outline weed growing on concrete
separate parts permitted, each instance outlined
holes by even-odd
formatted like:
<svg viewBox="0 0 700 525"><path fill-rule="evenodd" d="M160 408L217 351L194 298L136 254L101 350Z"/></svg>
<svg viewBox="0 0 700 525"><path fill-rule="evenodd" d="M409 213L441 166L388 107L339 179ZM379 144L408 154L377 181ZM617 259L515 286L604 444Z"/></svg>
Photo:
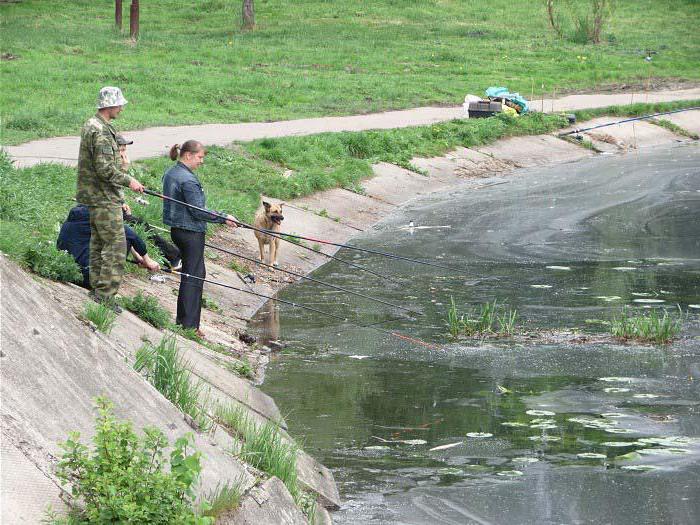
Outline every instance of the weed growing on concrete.
<svg viewBox="0 0 700 525"><path fill-rule="evenodd" d="M171 323L170 314L165 308L161 306L156 297L148 295L144 295L142 292L138 292L134 297L124 297L120 300L120 304L143 320L156 328L161 329L168 327Z"/></svg>
<svg viewBox="0 0 700 525"><path fill-rule="evenodd" d="M649 122L655 124L672 132L678 135L687 137L691 139L696 140L700 139L700 135L696 133L688 131L674 123L665 119L661 118L659 119L650 119Z"/></svg>
<svg viewBox="0 0 700 525"><path fill-rule="evenodd" d="M216 301L205 295L203 295L202 298L202 308L204 308L210 311L215 312L220 312L221 308Z"/></svg>
<svg viewBox="0 0 700 525"><path fill-rule="evenodd" d="M129 421L119 421L114 417L111 403L105 398L97 398L96 403L98 412L93 451L79 441L80 433L72 432L66 442L59 444L63 451L56 470L56 475L75 499L76 507L68 518L54 521L60 523L129 523L210 525L215 521L212 517L198 515L193 506L195 497L194 488L201 471L201 452L191 451L192 435L188 434L175 442L169 458L165 458L165 451L170 445L165 435L158 428L143 428L143 436L136 435Z"/></svg>
<svg viewBox="0 0 700 525"><path fill-rule="evenodd" d="M134 368L138 372L143 372L149 382L153 384L155 388L182 411L192 417L200 428L205 429L211 426L205 410L200 407L205 403L202 399L204 384L194 379L188 369L188 364L182 360L173 337L164 337L156 347L147 341L137 352Z"/></svg>
<svg viewBox="0 0 700 525"><path fill-rule="evenodd" d="M235 271L244 275L246 275L250 273L250 267L234 259L234 260L231 261L229 265L231 269Z"/></svg>
<svg viewBox="0 0 700 525"><path fill-rule="evenodd" d="M222 485L217 485L216 489L209 492L206 497L207 506L202 515L216 519L220 516L229 511L238 508L244 491L243 484L243 480Z"/></svg>
<svg viewBox="0 0 700 525"><path fill-rule="evenodd" d="M44 277L58 281L78 283L82 282L83 278L81 271L74 259L68 252L59 250L50 242L40 242L26 249L24 253L24 262L36 273Z"/></svg>
<svg viewBox="0 0 700 525"><path fill-rule="evenodd" d="M678 314L674 316L664 309L661 316L655 308L646 313L634 313L624 309L610 321L610 332L613 336L625 339L632 339L645 342L664 344L671 342L681 330L685 317L679 307Z"/></svg>
<svg viewBox="0 0 700 525"><path fill-rule="evenodd" d="M229 405L225 406L219 405L216 410L216 419L223 426L236 434L242 441L240 449L237 453L240 457L255 467L282 480L285 485L296 501L300 496L301 491L298 485L296 467L298 448L294 443L285 442L279 428L275 424L268 422L258 425L252 419L242 408Z"/></svg>
<svg viewBox="0 0 700 525"><path fill-rule="evenodd" d="M84 314L83 315L85 319L93 323L99 331L104 333L109 334L113 328L116 318L116 313L109 308L107 306L90 301L85 304Z"/></svg>
<svg viewBox="0 0 700 525"><path fill-rule="evenodd" d="M235 362L226 362L224 366L230 371L234 373L243 377L249 378L253 378L253 370L252 366L248 360L244 358L240 359Z"/></svg>

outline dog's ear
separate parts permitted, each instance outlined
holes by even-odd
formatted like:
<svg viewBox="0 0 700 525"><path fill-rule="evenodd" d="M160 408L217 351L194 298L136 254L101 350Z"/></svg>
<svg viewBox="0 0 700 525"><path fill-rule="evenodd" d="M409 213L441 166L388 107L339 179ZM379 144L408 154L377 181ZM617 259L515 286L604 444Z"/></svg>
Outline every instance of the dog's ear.
<svg viewBox="0 0 700 525"><path fill-rule="evenodd" d="M282 210L283 204L285 204L281 202L277 205L279 205L280 210Z"/></svg>
<svg viewBox="0 0 700 525"><path fill-rule="evenodd" d="M269 211L271 206L272 205L268 202L264 201L262 203L266 211Z"/></svg>

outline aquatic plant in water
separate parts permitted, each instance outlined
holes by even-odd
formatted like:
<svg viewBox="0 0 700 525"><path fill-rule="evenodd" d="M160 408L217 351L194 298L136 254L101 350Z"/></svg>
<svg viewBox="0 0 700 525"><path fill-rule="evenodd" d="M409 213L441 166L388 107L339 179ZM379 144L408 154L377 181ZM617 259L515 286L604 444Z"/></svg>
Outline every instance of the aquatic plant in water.
<svg viewBox="0 0 700 525"><path fill-rule="evenodd" d="M626 340L630 339L661 344L667 344L675 338L681 330L685 317L679 306L677 315L670 314L666 309L661 316L656 309L652 310L645 314L634 314L625 308L611 320L610 333L614 336Z"/></svg>
<svg viewBox="0 0 700 525"><path fill-rule="evenodd" d="M497 300L484 303L477 308L461 314L457 308L453 297L451 297L450 304L445 321L449 334L455 339L461 335L471 336L480 335L486 335L505 336L512 335L515 331L517 316L517 310L506 308L498 304Z"/></svg>

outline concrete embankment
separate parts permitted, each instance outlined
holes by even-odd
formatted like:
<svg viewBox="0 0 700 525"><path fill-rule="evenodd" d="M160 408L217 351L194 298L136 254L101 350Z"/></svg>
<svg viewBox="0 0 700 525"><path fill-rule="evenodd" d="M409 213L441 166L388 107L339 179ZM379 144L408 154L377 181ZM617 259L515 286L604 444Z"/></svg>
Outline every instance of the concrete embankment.
<svg viewBox="0 0 700 525"><path fill-rule="evenodd" d="M125 311L109 336L96 332L78 318L87 299L85 291L69 285L45 282L29 275L1 256L2 298L2 502L2 523L38 523L48 502L61 507L60 488L53 470L60 451L57 444L65 439L70 431L79 430L86 441L92 436L94 416L92 398L105 394L113 400L118 417L133 420L135 427L156 426L166 432L171 441L186 432L195 432L197 448L205 454L201 494L223 482L240 480L247 489L240 508L220 523L306 523L284 485L274 478L255 484L259 472L227 452L238 447L237 438L220 428L208 433L196 432L179 411L130 367L134 354L146 339L157 343L163 334ZM412 160L425 175L388 164L373 165L374 177L364 181L362 195L338 188L289 202L285 209L285 231L344 242L369 228L397 207L414 198L458 185L468 185L476 191L483 186L506 182L514 168L569 162L597 154L594 150L549 135L506 139L485 147L473 149L460 148L443 157ZM245 293L207 285L204 292L221 306L220 312L204 310L203 326L211 341L226 346L230 355L214 352L192 341L177 339L191 372L208 384L213 399L240 407L257 420L277 423L286 439L286 426L273 400L257 389L253 383L228 370L246 355L260 368L266 363L266 351L250 351L237 337L264 301ZM597 150L634 155L634 149L688 140L650 122L604 128L585 136ZM297 461L301 484L316 496L318 503L318 523L331 522L326 509L334 509L341 503L331 472L303 452ZM161 284L130 276L123 287L127 296L139 289L155 297L173 313L176 301L171 280ZM306 274L327 261L322 256L312 255L294 244L283 244L280 265ZM219 230L210 242L256 257L257 245L251 232ZM227 264L230 257L208 252L208 277L241 288L247 287ZM258 281L251 287L258 293L271 294L294 280L263 270L256 270ZM700 133L700 111L694 111L666 117L688 132ZM336 252L334 247L322 247L328 253Z"/></svg>

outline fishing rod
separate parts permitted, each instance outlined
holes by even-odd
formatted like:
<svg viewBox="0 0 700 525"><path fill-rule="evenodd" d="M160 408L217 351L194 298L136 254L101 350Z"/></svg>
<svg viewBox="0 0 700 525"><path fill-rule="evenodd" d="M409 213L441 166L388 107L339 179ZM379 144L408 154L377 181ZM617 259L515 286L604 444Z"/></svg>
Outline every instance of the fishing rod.
<svg viewBox="0 0 700 525"><path fill-rule="evenodd" d="M339 286L308 276L289 270L287 270L265 263L254 258L248 257L226 249L205 242L205 246L254 263L271 269L295 276L302 279L317 283L321 285L347 293L386 305L406 311L415 315L425 315L425 314L399 305L358 292Z"/></svg>
<svg viewBox="0 0 700 525"><path fill-rule="evenodd" d="M434 344L393 331L380 328L373 325L364 325L350 321L349 319L305 305L285 300L259 293L232 286L227 284L196 276L176 270L162 268L161 271L194 279L233 290L253 295L262 298L310 311L339 320L345 323L349 323L359 328L366 328L395 337L399 339L433 349L439 349L439 346Z"/></svg>
<svg viewBox="0 0 700 525"><path fill-rule="evenodd" d="M264 231L269 235L293 244L304 249L341 263L368 273L382 279L393 283L400 284L397 280L355 263L304 245L295 243L289 239L285 238L285 234L283 234L269 230L261 230L236 220L234 222L238 225L254 230ZM196 206L164 195L148 189L144 189L144 193L166 200L189 207L196 210L208 213L215 217L227 219L226 216L217 212Z"/></svg>
<svg viewBox="0 0 700 525"><path fill-rule="evenodd" d="M342 243L337 243L329 241L301 235L275 232L276 231L256 227L235 219L235 223L245 228L286 240L288 242L293 242L288 239L293 238L301 240L305 240L333 246L341 248L345 248L367 253L379 255L393 259L450 270L459 272L461 270L449 266L420 260L372 249L358 247ZM143 190L149 194L206 212L218 217L227 218L224 215L177 200L149 190Z"/></svg>
<svg viewBox="0 0 700 525"><path fill-rule="evenodd" d="M652 118L659 116L672 114L687 111L700 109L700 106L692 107L662 112L636 117L626 119L611 123L602 124L586 128L576 129L575 130L559 134L558 137L563 137L574 134L592 130L625 123Z"/></svg>

